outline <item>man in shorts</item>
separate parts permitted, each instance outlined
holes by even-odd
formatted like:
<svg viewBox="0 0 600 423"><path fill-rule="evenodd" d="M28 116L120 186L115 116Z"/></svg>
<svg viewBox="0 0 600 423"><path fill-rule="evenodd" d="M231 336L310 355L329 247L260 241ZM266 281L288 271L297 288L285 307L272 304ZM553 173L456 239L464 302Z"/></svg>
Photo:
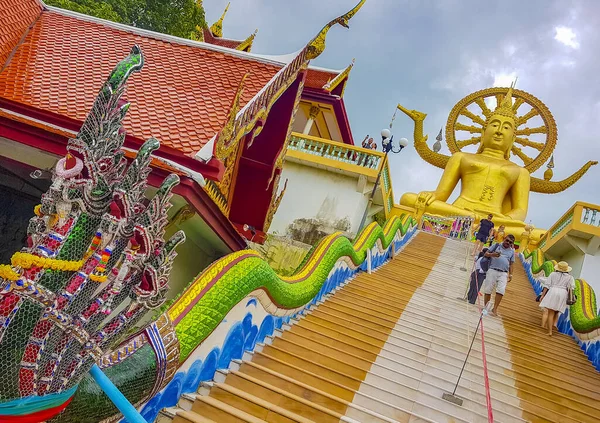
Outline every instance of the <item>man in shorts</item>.
<svg viewBox="0 0 600 423"><path fill-rule="evenodd" d="M494 305L490 315L496 316L499 305L505 293L507 284L512 278L512 274L515 254L513 248L515 237L510 234L504 238L502 243L495 244L485 253L485 257L491 258L489 268L483 285L484 299L485 306L490 302L492 290L496 288L496 293Z"/></svg>
<svg viewBox="0 0 600 423"><path fill-rule="evenodd" d="M475 249L475 253L478 254L489 238L491 234L494 227L494 223L492 221L493 215L489 213L487 219L481 219L478 230L475 236L476 238Z"/></svg>

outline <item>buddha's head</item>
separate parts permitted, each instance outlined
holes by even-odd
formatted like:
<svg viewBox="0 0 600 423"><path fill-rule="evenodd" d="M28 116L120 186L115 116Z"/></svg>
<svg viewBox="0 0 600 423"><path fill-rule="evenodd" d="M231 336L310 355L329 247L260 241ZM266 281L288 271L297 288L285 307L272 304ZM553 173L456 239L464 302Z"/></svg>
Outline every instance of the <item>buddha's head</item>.
<svg viewBox="0 0 600 423"><path fill-rule="evenodd" d="M516 137L516 126L515 113L512 107L512 86L501 103L488 118L482 132L481 143L478 152L482 152L485 149L499 150L503 152L505 159L509 159L511 149Z"/></svg>

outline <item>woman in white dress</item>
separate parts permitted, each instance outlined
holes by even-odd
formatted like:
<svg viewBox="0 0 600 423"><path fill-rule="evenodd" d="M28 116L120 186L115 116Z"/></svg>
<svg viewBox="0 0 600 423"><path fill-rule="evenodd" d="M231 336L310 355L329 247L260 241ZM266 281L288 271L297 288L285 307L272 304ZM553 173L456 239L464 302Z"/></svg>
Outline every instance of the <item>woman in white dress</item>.
<svg viewBox="0 0 600 423"><path fill-rule="evenodd" d="M540 302L540 308L545 309L542 320L542 327L546 329L546 322L548 329L548 335L552 336L553 327L557 324L559 315L565 312L567 306L568 290L576 288L574 279L569 273L572 269L566 262L562 261L554 266L555 271L550 274L546 280L545 285L548 289L543 296Z"/></svg>

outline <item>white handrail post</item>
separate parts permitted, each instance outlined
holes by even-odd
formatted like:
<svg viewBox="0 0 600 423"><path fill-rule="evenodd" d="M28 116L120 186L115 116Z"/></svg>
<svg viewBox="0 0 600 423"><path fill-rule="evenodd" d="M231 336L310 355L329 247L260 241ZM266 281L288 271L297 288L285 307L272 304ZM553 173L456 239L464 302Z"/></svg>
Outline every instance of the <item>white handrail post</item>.
<svg viewBox="0 0 600 423"><path fill-rule="evenodd" d="M370 274L372 273L372 262L371 249L368 249L367 252L367 273Z"/></svg>

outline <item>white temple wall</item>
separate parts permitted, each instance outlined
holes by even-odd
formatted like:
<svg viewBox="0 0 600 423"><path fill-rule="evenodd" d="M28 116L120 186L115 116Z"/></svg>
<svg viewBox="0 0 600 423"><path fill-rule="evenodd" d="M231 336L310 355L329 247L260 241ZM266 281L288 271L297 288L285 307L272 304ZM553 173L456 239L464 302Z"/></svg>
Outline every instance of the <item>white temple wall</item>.
<svg viewBox="0 0 600 423"><path fill-rule="evenodd" d="M285 161L281 178L282 183L288 178L288 188L275 215L269 232L285 236L289 231L290 225L304 219L322 222L322 228L325 232L330 229L329 233L335 232L346 225L347 229L341 229L352 234L356 233L366 207L368 203L368 194L359 191L358 176L348 176L317 168L303 165L295 162Z"/></svg>

